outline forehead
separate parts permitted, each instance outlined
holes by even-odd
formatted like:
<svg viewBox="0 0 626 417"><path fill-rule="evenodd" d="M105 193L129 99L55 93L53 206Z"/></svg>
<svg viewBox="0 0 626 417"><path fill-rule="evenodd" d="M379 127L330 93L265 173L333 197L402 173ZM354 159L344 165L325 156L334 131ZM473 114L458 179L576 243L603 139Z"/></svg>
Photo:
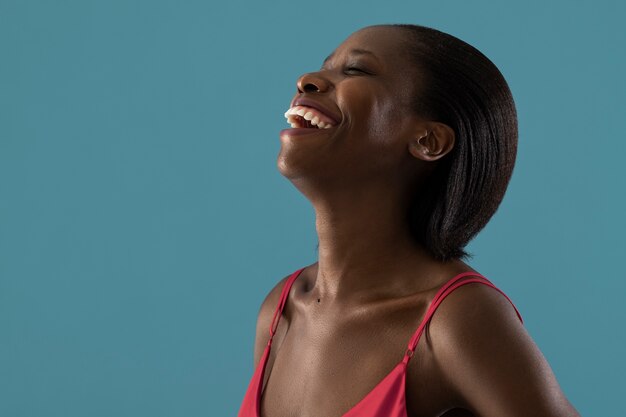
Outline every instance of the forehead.
<svg viewBox="0 0 626 417"><path fill-rule="evenodd" d="M346 59L350 56L361 57L374 64L371 68L376 74L376 79L395 90L399 89L410 96L419 92L423 86L424 80L421 68L409 52L411 39L406 31L401 28L385 26L370 26L357 31L352 34L342 42L324 62L323 66L332 59Z"/></svg>
<svg viewBox="0 0 626 417"><path fill-rule="evenodd" d="M328 58L343 54L348 54L355 50L362 55L369 55L364 51L371 52L382 64L394 66L403 61L404 65L409 65L406 54L407 37L406 32L398 28L379 26L372 26L356 31L342 42Z"/></svg>

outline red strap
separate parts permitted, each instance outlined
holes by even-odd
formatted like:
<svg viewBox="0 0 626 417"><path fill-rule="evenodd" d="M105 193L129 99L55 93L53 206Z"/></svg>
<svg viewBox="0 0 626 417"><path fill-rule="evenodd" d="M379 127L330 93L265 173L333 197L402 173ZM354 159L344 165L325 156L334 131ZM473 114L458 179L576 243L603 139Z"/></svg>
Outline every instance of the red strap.
<svg viewBox="0 0 626 417"><path fill-rule="evenodd" d="M304 267L292 273L292 274L285 283L282 290L280 300L278 305L273 316L269 331L270 331L270 338L267 344L270 344L275 333L287 299L292 285L295 280L299 275L305 268Z"/></svg>
<svg viewBox="0 0 626 417"><path fill-rule="evenodd" d="M513 306L521 322L523 323L522 317L510 298L499 289L485 277L475 272L465 272L456 276L449 281L438 291L430 305L420 325L410 340L403 361L407 362L412 356L423 331L437 308L445 298L448 295L457 288L463 285L475 282L481 283L489 286L495 289L505 296ZM460 279L469 275L477 276L481 278L468 279L458 283Z"/></svg>

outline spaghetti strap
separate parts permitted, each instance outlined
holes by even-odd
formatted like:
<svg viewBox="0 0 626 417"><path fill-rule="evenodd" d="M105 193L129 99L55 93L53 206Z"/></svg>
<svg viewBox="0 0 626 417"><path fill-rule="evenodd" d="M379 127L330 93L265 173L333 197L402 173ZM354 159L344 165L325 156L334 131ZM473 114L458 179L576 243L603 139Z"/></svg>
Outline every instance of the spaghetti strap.
<svg viewBox="0 0 626 417"><path fill-rule="evenodd" d="M268 343L270 345L277 328L289 293L292 285L295 280L306 267L304 267L291 274L283 286L279 303L274 313L271 324L269 329L270 337Z"/></svg>
<svg viewBox="0 0 626 417"><path fill-rule="evenodd" d="M449 294L457 288L463 285L476 282L487 285L495 289L505 296L514 308L518 317L523 325L523 319L517 308L509 297L484 276L475 272L468 271L457 275L451 279L441 287L433 299L420 325L410 340L407 347L403 360L404 363L407 364L414 352L425 327L432 317L436 309ZM462 278L467 276L476 276L481 278L472 278L457 282Z"/></svg>

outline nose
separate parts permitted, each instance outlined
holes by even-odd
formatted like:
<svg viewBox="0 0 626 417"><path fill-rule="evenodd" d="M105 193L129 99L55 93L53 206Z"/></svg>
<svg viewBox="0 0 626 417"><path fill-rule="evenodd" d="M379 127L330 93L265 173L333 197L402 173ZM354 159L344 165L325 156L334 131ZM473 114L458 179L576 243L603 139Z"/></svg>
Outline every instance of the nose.
<svg viewBox="0 0 626 417"><path fill-rule="evenodd" d="M328 90L330 85L329 81L322 77L321 77L319 73L306 73L299 78L297 82L297 88L299 93L314 92L323 92Z"/></svg>

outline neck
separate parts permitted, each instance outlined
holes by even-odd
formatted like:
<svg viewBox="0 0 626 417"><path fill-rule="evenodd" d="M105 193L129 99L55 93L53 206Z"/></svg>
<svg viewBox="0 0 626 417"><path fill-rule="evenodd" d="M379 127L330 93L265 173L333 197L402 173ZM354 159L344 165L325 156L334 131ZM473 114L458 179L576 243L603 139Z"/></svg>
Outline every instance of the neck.
<svg viewBox="0 0 626 417"><path fill-rule="evenodd" d="M428 285L428 282L419 283L420 279L426 281L436 262L415 240L410 234L407 220L408 202L397 196L406 193L397 193L395 198L390 188L378 190L364 190L348 194L341 192L313 202L316 216L316 226L319 242L319 257L316 280L314 285L316 298L331 301L340 301L361 299L374 294L390 293L401 294Z"/></svg>

